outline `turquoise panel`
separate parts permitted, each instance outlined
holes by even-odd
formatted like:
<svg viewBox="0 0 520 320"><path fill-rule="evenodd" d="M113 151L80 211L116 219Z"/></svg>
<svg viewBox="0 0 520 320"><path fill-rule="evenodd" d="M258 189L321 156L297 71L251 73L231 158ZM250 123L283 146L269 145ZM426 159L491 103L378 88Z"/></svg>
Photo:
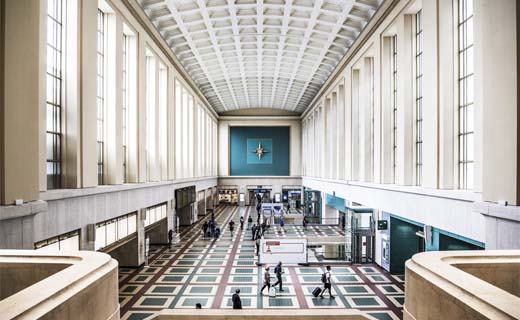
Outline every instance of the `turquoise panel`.
<svg viewBox="0 0 520 320"><path fill-rule="evenodd" d="M247 139L247 164L272 164L273 157L272 144L272 139ZM260 157L257 152L261 151L263 152Z"/></svg>
<svg viewBox="0 0 520 320"><path fill-rule="evenodd" d="M230 175L235 176L290 176L290 127L230 127ZM252 151L258 148L259 141L267 152L261 159Z"/></svg>
<svg viewBox="0 0 520 320"><path fill-rule="evenodd" d="M342 212L345 212L345 199L339 197L333 196L335 195L326 194L326 205L334 208Z"/></svg>

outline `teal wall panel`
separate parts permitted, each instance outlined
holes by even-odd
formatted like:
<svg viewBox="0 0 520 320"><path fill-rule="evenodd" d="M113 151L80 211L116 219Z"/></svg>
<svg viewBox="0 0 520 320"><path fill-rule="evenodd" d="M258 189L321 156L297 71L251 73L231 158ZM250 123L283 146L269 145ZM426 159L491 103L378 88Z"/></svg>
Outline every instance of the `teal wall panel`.
<svg viewBox="0 0 520 320"><path fill-rule="evenodd" d="M230 127L230 176L290 176L290 127ZM256 147L261 140L263 146L268 152L268 156L258 160L253 152Z"/></svg>

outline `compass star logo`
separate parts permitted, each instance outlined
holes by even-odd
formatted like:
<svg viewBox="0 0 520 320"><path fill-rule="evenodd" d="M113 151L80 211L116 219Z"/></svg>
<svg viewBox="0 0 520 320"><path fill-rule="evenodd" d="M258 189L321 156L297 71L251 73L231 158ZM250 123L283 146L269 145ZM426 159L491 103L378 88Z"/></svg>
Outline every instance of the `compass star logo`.
<svg viewBox="0 0 520 320"><path fill-rule="evenodd" d="M261 160L264 155L270 152L262 146L261 142L259 142L258 147L251 152L257 155L259 160Z"/></svg>

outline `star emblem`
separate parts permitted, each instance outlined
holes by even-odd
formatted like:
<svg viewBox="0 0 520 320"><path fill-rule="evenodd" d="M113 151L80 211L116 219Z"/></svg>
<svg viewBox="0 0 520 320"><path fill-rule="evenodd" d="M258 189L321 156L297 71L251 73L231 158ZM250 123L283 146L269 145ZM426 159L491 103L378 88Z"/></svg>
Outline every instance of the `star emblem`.
<svg viewBox="0 0 520 320"><path fill-rule="evenodd" d="M258 147L251 152L257 155L259 160L261 160L264 155L270 152L263 147L262 146L261 142L259 142Z"/></svg>

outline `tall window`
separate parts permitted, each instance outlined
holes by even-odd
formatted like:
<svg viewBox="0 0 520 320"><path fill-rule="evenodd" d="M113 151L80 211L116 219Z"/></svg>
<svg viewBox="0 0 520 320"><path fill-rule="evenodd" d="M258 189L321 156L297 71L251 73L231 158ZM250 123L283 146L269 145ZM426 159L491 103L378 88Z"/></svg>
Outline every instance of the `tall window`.
<svg viewBox="0 0 520 320"><path fill-rule="evenodd" d="M127 140L128 131L127 133L128 117L128 102L127 89L129 85L129 76L128 72L129 64L129 37L125 34L123 34L123 53L122 84L122 132L123 172L123 182L126 183L127 181L127 158L128 160L127 150L128 138Z"/></svg>
<svg viewBox="0 0 520 320"><path fill-rule="evenodd" d="M393 171L392 169L393 177L392 179L395 184L397 172L397 164L396 160L397 150L397 112L398 108L397 103L397 35L392 36L392 67L392 114L393 129L392 136L393 149L392 151Z"/></svg>
<svg viewBox="0 0 520 320"><path fill-rule="evenodd" d="M473 29L473 0L459 0L458 13L458 35L459 39L458 44L458 58L459 66L458 70L459 96L459 108L458 112L459 120L459 187L462 189L473 189L474 161L474 82Z"/></svg>
<svg viewBox="0 0 520 320"><path fill-rule="evenodd" d="M422 106L422 101L423 97L422 92L422 86L423 70L422 66L423 56L423 40L422 33L423 29L422 24L422 11L419 11L416 15L415 19L416 33L415 39L416 53L415 61L416 59L416 119L415 123L416 127L415 137L416 157L416 185L422 185L422 146L423 142L422 137L422 123L423 119Z"/></svg>
<svg viewBox="0 0 520 320"><path fill-rule="evenodd" d="M46 99L47 112L46 119L46 146L47 152L46 157L47 189L55 189L61 187L61 174L62 170L61 163L61 123L62 101L62 34L63 26L62 22L63 14L63 5L62 0L47 0L47 16L46 71L46 84L47 88Z"/></svg>
<svg viewBox="0 0 520 320"><path fill-rule="evenodd" d="M105 15L102 11L98 9L97 52L97 157L98 179L98 184L102 185L104 181L104 133L105 97Z"/></svg>
<svg viewBox="0 0 520 320"><path fill-rule="evenodd" d="M155 163L156 141L155 127L157 122L155 121L156 115L156 61L151 51L147 50L146 63L146 143L147 165L147 182L152 178L151 174Z"/></svg>

